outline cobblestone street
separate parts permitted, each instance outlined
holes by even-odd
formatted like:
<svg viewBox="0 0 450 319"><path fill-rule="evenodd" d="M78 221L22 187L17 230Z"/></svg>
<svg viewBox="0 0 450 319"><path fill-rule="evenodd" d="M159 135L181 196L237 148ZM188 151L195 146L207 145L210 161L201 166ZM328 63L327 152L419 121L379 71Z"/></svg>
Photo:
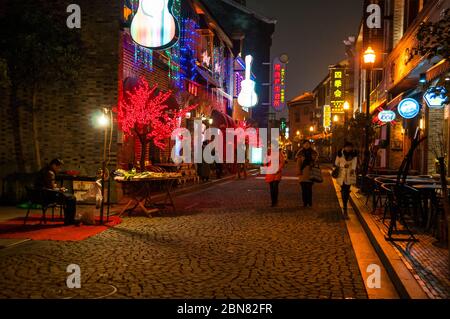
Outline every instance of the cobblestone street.
<svg viewBox="0 0 450 319"><path fill-rule="evenodd" d="M234 180L176 198L178 213L167 213L155 218L137 217L125 218L122 224L81 242L29 241L16 246L0 250L0 298L12 297L25 298L273 298L368 298L344 222L340 216L340 209L330 177L325 173L326 182L314 188L315 204L312 209L301 208L298 182L293 179L293 163L285 172L291 176L280 184L280 204L278 208L269 208L268 186L263 180L252 177L244 181ZM78 264L81 268L81 289L66 289L66 267L70 264Z"/></svg>

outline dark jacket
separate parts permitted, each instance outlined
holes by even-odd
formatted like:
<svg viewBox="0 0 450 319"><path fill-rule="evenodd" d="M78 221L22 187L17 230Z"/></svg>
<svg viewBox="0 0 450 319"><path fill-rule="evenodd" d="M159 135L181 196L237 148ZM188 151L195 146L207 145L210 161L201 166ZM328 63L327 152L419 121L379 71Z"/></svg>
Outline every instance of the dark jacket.
<svg viewBox="0 0 450 319"><path fill-rule="evenodd" d="M56 176L55 171L51 170L49 166L47 166L42 169L39 172L36 179L35 184L35 188L38 189L48 189L53 190L57 188L56 180Z"/></svg>
<svg viewBox="0 0 450 319"><path fill-rule="evenodd" d="M317 160L319 155L316 151L311 148L307 150L306 150L302 148L296 155L297 165L297 176L299 177L299 181L302 182L310 182L311 174L311 170L313 166L313 165Z"/></svg>

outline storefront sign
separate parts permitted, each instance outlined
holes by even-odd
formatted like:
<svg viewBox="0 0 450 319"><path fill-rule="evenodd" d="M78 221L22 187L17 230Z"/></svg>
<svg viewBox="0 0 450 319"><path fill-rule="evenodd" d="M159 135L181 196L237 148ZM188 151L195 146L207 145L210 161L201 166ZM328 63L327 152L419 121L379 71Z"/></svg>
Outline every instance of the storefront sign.
<svg viewBox="0 0 450 319"><path fill-rule="evenodd" d="M343 106L345 102L345 68L334 68L329 71L331 71L331 81L330 85L331 93L330 91L331 101L332 113L336 114L337 113L343 114L344 112Z"/></svg>
<svg viewBox="0 0 450 319"><path fill-rule="evenodd" d="M332 113L331 106L325 104L323 112L324 116L323 121L323 125L325 129L330 128L332 123Z"/></svg>
<svg viewBox="0 0 450 319"><path fill-rule="evenodd" d="M388 110L383 110L385 111L381 111L378 115L378 119L382 122L385 123L389 123L395 120L396 119L396 115L395 112Z"/></svg>
<svg viewBox="0 0 450 319"><path fill-rule="evenodd" d="M398 106L398 111L401 116L406 119L410 119L414 118L419 114L420 110L420 105L417 100L410 98L408 98L401 101Z"/></svg>
<svg viewBox="0 0 450 319"><path fill-rule="evenodd" d="M132 38L139 45L150 49L159 50L166 49L172 46L177 42L179 33L179 27L177 22L172 14L172 0L140 0L138 9L132 20L130 30Z"/></svg>
<svg viewBox="0 0 450 319"><path fill-rule="evenodd" d="M433 109L441 109L448 103L449 99L447 95L447 90L443 87L432 87L424 94L424 98L427 103L428 106Z"/></svg>
<svg viewBox="0 0 450 319"><path fill-rule="evenodd" d="M284 110L286 106L286 100L285 96L286 90L286 63L282 63L279 57L274 59L273 66L273 90L272 94L273 100L272 104L275 111L280 112Z"/></svg>

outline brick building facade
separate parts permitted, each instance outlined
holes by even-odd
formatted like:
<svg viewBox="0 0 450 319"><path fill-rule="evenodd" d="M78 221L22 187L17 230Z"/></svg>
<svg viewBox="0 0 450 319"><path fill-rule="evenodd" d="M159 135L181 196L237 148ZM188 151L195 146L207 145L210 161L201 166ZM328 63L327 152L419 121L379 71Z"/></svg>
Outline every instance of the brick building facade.
<svg viewBox="0 0 450 319"><path fill-rule="evenodd" d="M67 32L80 32L86 58L80 69L80 78L75 87L65 90L48 89L44 88L38 92L37 97L38 110L36 114L38 123L38 134L42 164L56 157L64 159L67 169L80 169L88 174L93 174L100 166L102 159L103 138L102 131L95 127L93 120L94 114L103 107L110 107L117 104L119 64L119 34L122 9L120 1L96 1L80 0L76 2L81 8L81 29L75 30L67 29ZM27 173L37 169L33 148L33 141L30 137L32 131L30 111L24 106L30 102L30 97L23 89L18 92L20 102L18 109L19 118L11 118L16 114L9 109L9 87L1 90L1 111L0 131L2 132L0 140L0 176L4 177L18 170L15 150L19 144L22 150ZM64 16L67 6L74 1L48 0L45 3L60 15ZM114 159L117 151L113 142L112 154ZM65 19L54 23L66 23ZM115 165L115 160L110 164Z"/></svg>
<svg viewBox="0 0 450 319"><path fill-rule="evenodd" d="M436 170L433 138L444 132L444 137L448 137L447 119L445 117L445 110L431 110L423 98L426 89L434 83L441 82L449 70L448 64L443 64L442 57L435 57L431 60L416 54L414 48L418 47L417 33L422 22L435 22L439 20L442 12L450 7L450 0L413 0L409 1L397 0L385 0L384 5L384 17L390 17L383 22L383 49L376 53L381 68L371 71L371 77L370 110L375 122L380 110L391 110L397 113L396 122L380 125L376 139L382 145L378 151L376 167L398 169L410 147L412 138L417 128L421 128L420 134L428 137L415 152L411 168L424 174L435 174ZM366 87L367 71L360 61L367 47L364 48L363 27L361 27L355 49L355 56L357 68L355 80L355 105L359 105L360 110L364 112L367 99L366 94ZM421 109L419 114L414 119L403 119L396 109L403 98L415 98L420 105ZM422 77L426 77L424 83L419 82Z"/></svg>

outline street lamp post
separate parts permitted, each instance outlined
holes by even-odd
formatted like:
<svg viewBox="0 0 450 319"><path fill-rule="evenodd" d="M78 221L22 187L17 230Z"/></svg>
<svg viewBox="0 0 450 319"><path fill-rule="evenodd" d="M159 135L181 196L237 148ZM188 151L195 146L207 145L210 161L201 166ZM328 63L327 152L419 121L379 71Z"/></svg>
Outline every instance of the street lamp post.
<svg viewBox="0 0 450 319"><path fill-rule="evenodd" d="M364 165L362 174L364 178L368 172L369 160L370 154L369 147L370 139L369 141L370 121L369 122L370 114L370 104L371 82L371 74L373 66L376 60L376 55L374 50L369 46L367 50L365 51L364 56L364 62L366 66L366 123L365 132L364 155Z"/></svg>
<svg viewBox="0 0 450 319"><path fill-rule="evenodd" d="M349 102L346 101L343 106L344 112L344 125L347 130L348 130L348 116L347 112L350 110L350 106Z"/></svg>
<svg viewBox="0 0 450 319"><path fill-rule="evenodd" d="M330 152L333 157L334 155L337 151L334 146L337 144L335 143L336 137L336 131L335 131L338 126L339 118L339 117L336 113L333 117L332 122L333 120L332 127L332 134L333 134L332 138L332 142L330 147L331 151Z"/></svg>
<svg viewBox="0 0 450 319"><path fill-rule="evenodd" d="M112 117L111 110L107 108L104 108L102 113L98 119L98 125L104 129L104 137L103 156L101 178L102 178L101 185L101 193L102 199L100 209L100 224L103 224L104 218L104 205L105 199L104 201L105 186L107 159L107 152L108 136L107 132L108 130L108 126L113 125L112 121ZM109 187L110 183L108 183L108 199L109 195L110 189ZM109 215L109 202L108 204L108 217ZM109 114L111 118L107 118Z"/></svg>

